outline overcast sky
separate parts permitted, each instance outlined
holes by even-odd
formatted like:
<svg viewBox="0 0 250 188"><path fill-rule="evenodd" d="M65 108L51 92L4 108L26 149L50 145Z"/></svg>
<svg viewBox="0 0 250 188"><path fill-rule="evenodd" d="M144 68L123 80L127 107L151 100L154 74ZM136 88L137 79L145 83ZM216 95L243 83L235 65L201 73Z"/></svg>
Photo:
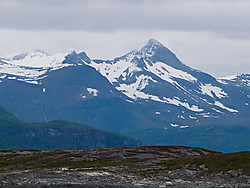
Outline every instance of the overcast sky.
<svg viewBox="0 0 250 188"><path fill-rule="evenodd" d="M41 49L50 53L72 49L79 51L84 51L92 58L112 59L134 49L140 49L150 38L154 38L170 49L180 58L182 62L192 67L209 73L216 77L220 77L240 73L250 73L250 0L7 0L0 0L0 56L27 51L34 49Z"/></svg>

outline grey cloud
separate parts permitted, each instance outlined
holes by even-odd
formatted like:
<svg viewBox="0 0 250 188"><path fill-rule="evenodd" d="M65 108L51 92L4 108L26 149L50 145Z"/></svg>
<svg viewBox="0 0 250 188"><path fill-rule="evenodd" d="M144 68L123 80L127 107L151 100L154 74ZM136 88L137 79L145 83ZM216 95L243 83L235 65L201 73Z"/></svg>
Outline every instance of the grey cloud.
<svg viewBox="0 0 250 188"><path fill-rule="evenodd" d="M249 20L250 18L250 1L242 0L231 1L215 0L206 0L202 1L194 0L132 0L123 1L119 0L58 0L11 0L1 0L0 5L0 20L0 28L9 29L50 29L73 30L82 30L98 32L108 32L123 29L129 29L134 30L138 29L157 30L203 31L208 31L220 34L230 31L229 35L237 37L237 33L245 33L244 37L250 38L249 32L250 28Z"/></svg>

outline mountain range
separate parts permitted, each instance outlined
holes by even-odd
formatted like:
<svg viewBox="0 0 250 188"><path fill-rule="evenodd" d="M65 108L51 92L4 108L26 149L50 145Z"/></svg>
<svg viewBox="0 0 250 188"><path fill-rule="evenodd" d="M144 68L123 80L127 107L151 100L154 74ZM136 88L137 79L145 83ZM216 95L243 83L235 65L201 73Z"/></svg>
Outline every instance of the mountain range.
<svg viewBox="0 0 250 188"><path fill-rule="evenodd" d="M61 119L87 124L104 130L115 131L142 140L144 144L153 145L178 144L192 146L206 147L210 149L224 151L236 151L249 148L250 144L250 116L250 74L241 74L219 79L201 71L192 68L182 63L175 54L158 41L151 39L139 50L134 50L124 55L111 60L92 59L84 52L77 52L73 50L53 55L37 50L17 55L6 56L0 58L0 104L22 121L29 122L44 122ZM237 141L237 145L232 144Z"/></svg>

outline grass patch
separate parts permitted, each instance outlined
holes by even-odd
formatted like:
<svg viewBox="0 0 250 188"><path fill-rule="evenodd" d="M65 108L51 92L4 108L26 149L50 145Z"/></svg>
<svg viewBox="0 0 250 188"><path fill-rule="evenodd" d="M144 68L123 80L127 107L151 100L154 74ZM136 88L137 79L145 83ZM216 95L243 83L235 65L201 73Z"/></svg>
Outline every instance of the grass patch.
<svg viewBox="0 0 250 188"><path fill-rule="evenodd" d="M146 173L155 172L153 173L162 172L162 169L171 170L182 169L184 168L203 171L204 174L211 173L226 172L233 170L242 169L246 175L250 175L250 151L226 154L208 151L209 155L193 156L180 155L169 159L169 155L163 152L177 153L180 151L185 153L185 151L190 152L196 152L202 154L201 150L198 148L186 148L182 150L178 147L145 147L143 148L136 148L110 149L82 150L62 150L46 152L32 151L20 153L21 152L9 151L9 153L0 153L0 172L3 172L17 170L32 170L55 169L61 168L80 169L105 169L108 167L115 167L121 170L140 173L142 171ZM201 164L207 169L200 168ZM168 160L158 160L164 158L168 158ZM149 155L149 157L144 157L144 155ZM143 157L139 158L141 154Z"/></svg>

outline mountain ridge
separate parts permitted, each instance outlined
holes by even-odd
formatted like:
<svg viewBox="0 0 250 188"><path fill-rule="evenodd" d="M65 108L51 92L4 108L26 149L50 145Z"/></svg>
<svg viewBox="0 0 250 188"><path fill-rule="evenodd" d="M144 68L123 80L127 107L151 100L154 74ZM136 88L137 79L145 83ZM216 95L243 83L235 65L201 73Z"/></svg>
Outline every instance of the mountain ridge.
<svg viewBox="0 0 250 188"><path fill-rule="evenodd" d="M26 67L10 64L0 59L0 104L23 121L32 122L50 121L56 119L63 119L86 124L102 129L121 133L130 134L137 138L132 132L137 133L141 130L155 129L154 134L159 134L159 130L165 132L174 129L177 134L181 130L199 127L203 129L216 125L221 126L218 130L226 129L231 126L249 127L250 121L249 95L250 89L248 85L250 80L248 74L242 75L233 80L217 79L208 74L185 65L168 48L151 39L146 45L139 50L134 50L112 60L91 59L85 52L78 53L74 51L66 56L63 61L55 63L47 63L48 67ZM142 138L150 144L154 144L154 139L148 142L147 138L152 136L145 134ZM162 143L168 143L166 138L162 136Z"/></svg>
<svg viewBox="0 0 250 188"><path fill-rule="evenodd" d="M47 77L47 74L52 71L65 68L65 67L86 65L94 68L112 84L119 91L129 98L133 100L143 99L148 100L152 100L173 105L185 107L190 110L203 112L203 108L199 109L199 106L197 102L197 97L204 95L211 97L210 101L205 97L200 98L204 101L199 101L199 104L206 103L211 106L214 105L215 111L218 112L222 110L226 110L230 112L238 112L238 110L224 105L222 101L215 100L211 101L211 98L223 98L227 97L227 93L219 85L227 83L221 79L216 79L209 75L193 69L185 65L168 49L159 42L154 39L150 39L146 45L141 50L130 52L124 56L119 57L112 60L103 61L101 60L91 60L85 52L77 53L74 51L63 55L65 59L57 60L55 56L50 63L46 62L44 67L40 67L43 65L36 65L36 68L31 65L27 65L23 67L33 67L26 73L22 68L18 62L15 67L17 73L23 73L23 75L15 75L15 72L8 71L4 71L3 65L8 62L3 61L3 63L0 62L0 79L0 83L5 78L22 81L33 84L41 84L41 80ZM185 99L181 101L179 96L173 97L173 94L170 94L171 98L162 95L151 94L152 91L148 91L149 85L159 85L158 82L162 85L162 81L170 83L170 84L176 94L180 90L190 97L194 96L192 104L185 103ZM196 84L195 92L189 92L190 88L187 83L190 82ZM50 56L47 53L36 50L34 53L42 54L46 56ZM73 63L72 58L75 58L77 63ZM39 64L40 60L36 62L36 59L33 61ZM179 84L180 81L186 83ZM26 55L25 58L32 55ZM159 53L164 55L156 55ZM178 69L175 68L177 65Z"/></svg>

